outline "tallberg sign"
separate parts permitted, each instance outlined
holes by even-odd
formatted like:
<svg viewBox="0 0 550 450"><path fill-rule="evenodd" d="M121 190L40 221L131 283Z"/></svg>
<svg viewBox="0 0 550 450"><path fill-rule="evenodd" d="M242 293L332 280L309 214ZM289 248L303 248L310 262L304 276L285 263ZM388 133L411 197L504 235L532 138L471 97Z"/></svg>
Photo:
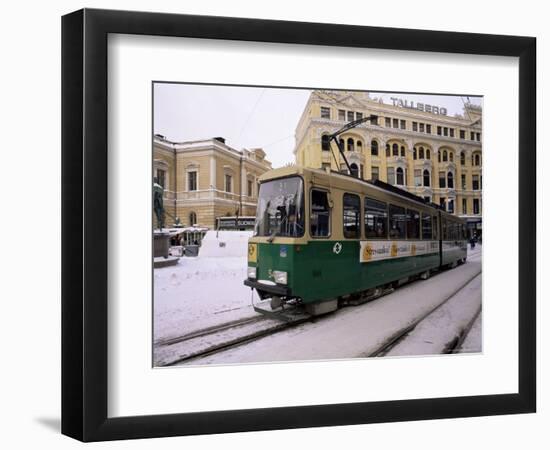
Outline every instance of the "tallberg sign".
<svg viewBox="0 0 550 450"><path fill-rule="evenodd" d="M432 105L405 100L399 98L391 97L392 103L393 101L393 106L403 107L401 108L415 109L421 111L442 115L447 115L447 108Z"/></svg>

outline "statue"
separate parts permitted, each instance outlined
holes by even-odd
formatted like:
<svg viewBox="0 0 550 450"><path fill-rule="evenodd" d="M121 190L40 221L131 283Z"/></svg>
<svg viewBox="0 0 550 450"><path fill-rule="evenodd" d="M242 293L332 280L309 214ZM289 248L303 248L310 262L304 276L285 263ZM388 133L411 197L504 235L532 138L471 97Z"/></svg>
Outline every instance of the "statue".
<svg viewBox="0 0 550 450"><path fill-rule="evenodd" d="M157 218L157 223L160 230L164 227L164 216L163 197L164 189L157 181L159 180L155 177L153 187L153 207L155 214Z"/></svg>

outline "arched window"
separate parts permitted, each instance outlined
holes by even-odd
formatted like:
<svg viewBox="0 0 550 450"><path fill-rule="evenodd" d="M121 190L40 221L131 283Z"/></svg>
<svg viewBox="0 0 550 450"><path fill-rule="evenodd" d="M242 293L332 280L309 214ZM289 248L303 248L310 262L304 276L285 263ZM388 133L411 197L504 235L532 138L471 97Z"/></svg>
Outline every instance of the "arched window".
<svg viewBox="0 0 550 450"><path fill-rule="evenodd" d="M397 144L395 142L392 146L392 155L394 156L398 156L399 154L399 149Z"/></svg>
<svg viewBox="0 0 550 450"><path fill-rule="evenodd" d="M358 152L362 152L363 146L362 141L358 140L357 143L357 150Z"/></svg>
<svg viewBox="0 0 550 450"><path fill-rule="evenodd" d="M465 156L464 152L461 152L460 155L460 161L461 165L465 165Z"/></svg>
<svg viewBox="0 0 550 450"><path fill-rule="evenodd" d="M418 155L419 159L424 159L424 147L421 146L419 149L419 153Z"/></svg>
<svg viewBox="0 0 550 450"><path fill-rule="evenodd" d="M430 151L427 147L426 152L426 159L430 159Z"/></svg>
<svg viewBox="0 0 550 450"><path fill-rule="evenodd" d="M396 169L396 184L399 185L404 185L404 173L402 168L400 167Z"/></svg>
<svg viewBox="0 0 550 450"><path fill-rule="evenodd" d="M449 188L453 188L454 186L453 180L453 176L452 172L448 172L447 177L447 187Z"/></svg>
<svg viewBox="0 0 550 450"><path fill-rule="evenodd" d="M444 162L446 162L448 159L448 155L446 150L444 150L443 153L442 157Z"/></svg>
<svg viewBox="0 0 550 450"><path fill-rule="evenodd" d="M476 166L480 166L480 156L481 155L477 154L475 156L475 164Z"/></svg>
<svg viewBox="0 0 550 450"><path fill-rule="evenodd" d="M321 146L323 151L330 151L330 139L328 135L323 135L321 139Z"/></svg>
<svg viewBox="0 0 550 450"><path fill-rule="evenodd" d="M190 212L189 215L189 225L192 226L196 225L197 223L197 216L195 212Z"/></svg>
<svg viewBox="0 0 550 450"><path fill-rule="evenodd" d="M342 148L342 152L345 148L345 143L344 139L339 139L339 146L341 150Z"/></svg>
<svg viewBox="0 0 550 450"><path fill-rule="evenodd" d="M347 150L350 151L354 151L354 140L352 138L348 138L347 143Z"/></svg>
<svg viewBox="0 0 550 450"><path fill-rule="evenodd" d="M415 146L413 149L413 159L416 160L417 158L417 150Z"/></svg>
<svg viewBox="0 0 550 450"><path fill-rule="evenodd" d="M371 155L374 156L378 156L378 143L376 140L372 140L371 143Z"/></svg>
<svg viewBox="0 0 550 450"><path fill-rule="evenodd" d="M350 166L351 171L351 175L354 177L358 177L359 173L359 170L357 164L353 163Z"/></svg>
<svg viewBox="0 0 550 450"><path fill-rule="evenodd" d="M449 152L449 159L452 163L454 160L454 156L453 152Z"/></svg>
<svg viewBox="0 0 550 450"><path fill-rule="evenodd" d="M389 157L390 155L390 145L388 144L386 144L386 157Z"/></svg>
<svg viewBox="0 0 550 450"><path fill-rule="evenodd" d="M401 146L401 157L405 157L405 147L403 146Z"/></svg>
<svg viewBox="0 0 550 450"><path fill-rule="evenodd" d="M429 187L430 185L430 173L426 168L423 172L423 185Z"/></svg>

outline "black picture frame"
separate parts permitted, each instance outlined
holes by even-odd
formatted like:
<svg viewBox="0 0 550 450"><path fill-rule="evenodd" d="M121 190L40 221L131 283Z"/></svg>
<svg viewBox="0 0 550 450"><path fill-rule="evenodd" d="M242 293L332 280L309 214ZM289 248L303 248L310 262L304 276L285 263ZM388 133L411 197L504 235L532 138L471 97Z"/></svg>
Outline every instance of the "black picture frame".
<svg viewBox="0 0 550 450"><path fill-rule="evenodd" d="M536 412L536 38L526 37L265 20L84 9L62 17L62 433L83 441L91 441L357 424ZM518 292L519 362L518 393L494 395L321 405L108 418L107 299L107 197L107 38L110 33L300 44L489 55L514 56L519 58L519 236L519 288Z"/></svg>

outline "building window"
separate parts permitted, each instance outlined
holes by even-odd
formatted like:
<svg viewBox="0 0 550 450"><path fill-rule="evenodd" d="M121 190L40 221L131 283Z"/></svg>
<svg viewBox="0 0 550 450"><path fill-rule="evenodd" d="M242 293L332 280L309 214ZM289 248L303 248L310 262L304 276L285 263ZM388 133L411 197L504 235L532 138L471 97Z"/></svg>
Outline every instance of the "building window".
<svg viewBox="0 0 550 450"><path fill-rule="evenodd" d="M387 170L387 180L388 184L395 185L395 169L392 167L388 167Z"/></svg>
<svg viewBox="0 0 550 450"><path fill-rule="evenodd" d="M356 120L361 120L363 118L363 114L359 112L356 112Z"/></svg>
<svg viewBox="0 0 550 450"><path fill-rule="evenodd" d="M385 117L385 126L387 127L391 127L391 118L387 117Z"/></svg>
<svg viewBox="0 0 550 450"><path fill-rule="evenodd" d="M343 199L343 230L345 238L358 239L360 236L360 201L359 196L352 194L344 194Z"/></svg>
<svg viewBox="0 0 550 450"><path fill-rule="evenodd" d="M163 187L161 188L166 188L166 174L165 170L159 169L157 169L157 184L158 184Z"/></svg>
<svg viewBox="0 0 550 450"><path fill-rule="evenodd" d="M414 172L414 180L415 186L422 186L422 170L420 169L415 169Z"/></svg>
<svg viewBox="0 0 550 450"><path fill-rule="evenodd" d="M321 139L321 144L323 152L324 151L330 151L330 137L327 135L323 135Z"/></svg>
<svg viewBox="0 0 550 450"><path fill-rule="evenodd" d="M422 147L419 147L418 158L420 159L424 159L424 147L420 146Z"/></svg>
<svg viewBox="0 0 550 450"><path fill-rule="evenodd" d="M476 140L479 141L480 141L480 133L478 133L480 132L476 133Z"/></svg>
<svg viewBox="0 0 550 450"><path fill-rule="evenodd" d="M445 172L441 171L439 173L439 188L445 188Z"/></svg>
<svg viewBox="0 0 550 450"><path fill-rule="evenodd" d="M418 211L412 210L407 210L407 239L418 239L420 236L420 215Z"/></svg>
<svg viewBox="0 0 550 450"><path fill-rule="evenodd" d="M371 143L371 155L374 156L378 156L378 143L376 140L372 140Z"/></svg>
<svg viewBox="0 0 550 450"><path fill-rule="evenodd" d="M454 189L454 179L453 174L452 172L448 172L447 177L447 187L452 189L453 187Z"/></svg>
<svg viewBox="0 0 550 450"><path fill-rule="evenodd" d="M338 110L338 120L341 121L345 121L346 114L345 110Z"/></svg>
<svg viewBox="0 0 550 450"><path fill-rule="evenodd" d="M473 175L472 178L472 189L475 190L479 190L479 175Z"/></svg>
<svg viewBox="0 0 550 450"><path fill-rule="evenodd" d="M401 146L401 157L405 157L405 147L403 146Z"/></svg>
<svg viewBox="0 0 550 450"><path fill-rule="evenodd" d="M399 149L397 144L395 142L392 146L392 155L395 156L399 156Z"/></svg>
<svg viewBox="0 0 550 450"><path fill-rule="evenodd" d="M399 185L404 185L404 173L403 169L399 167L399 168L396 169L396 184Z"/></svg>
<svg viewBox="0 0 550 450"><path fill-rule="evenodd" d="M358 152L362 152L362 147L363 149L362 142L363 141L358 140L357 143L357 150Z"/></svg>
<svg viewBox="0 0 550 450"><path fill-rule="evenodd" d="M372 166L371 171L371 180L374 181L379 179L379 167L375 166Z"/></svg>
<svg viewBox="0 0 550 450"><path fill-rule="evenodd" d="M450 137L454 137L455 136L455 132L454 128L450 128L449 133L450 133Z"/></svg>
<svg viewBox="0 0 550 450"><path fill-rule="evenodd" d="M195 171L191 171L189 172L188 173L188 191L196 191L197 189L197 172Z"/></svg>
<svg viewBox="0 0 550 450"><path fill-rule="evenodd" d="M364 179L364 165L362 164L360 164L359 171L359 177L360 179Z"/></svg>
<svg viewBox="0 0 550 450"><path fill-rule="evenodd" d="M420 123L419 126L419 131L423 133L425 130L425 125L424 123Z"/></svg>
<svg viewBox="0 0 550 450"><path fill-rule="evenodd" d="M448 136L448 129L449 128L445 127L443 129L443 134L444 136Z"/></svg>
<svg viewBox="0 0 550 450"><path fill-rule="evenodd" d="M310 230L310 232L312 237L325 237L330 235L330 210L327 192L314 189L311 192Z"/></svg>
<svg viewBox="0 0 550 450"><path fill-rule="evenodd" d="M450 213L454 213L454 199L449 199L448 202L448 212Z"/></svg>
<svg viewBox="0 0 550 450"><path fill-rule="evenodd" d="M461 152L460 155L460 162L463 167L465 164L465 156L464 152Z"/></svg>
<svg viewBox="0 0 550 450"><path fill-rule="evenodd" d="M390 145L388 144L386 144L386 157L390 157L391 156L390 149Z"/></svg>
<svg viewBox="0 0 550 450"><path fill-rule="evenodd" d="M400 128L404 130L406 129L406 121L404 120L400 120Z"/></svg>
<svg viewBox="0 0 550 450"><path fill-rule="evenodd" d="M465 174L461 174L461 186L464 191L466 188L466 176Z"/></svg>
<svg viewBox="0 0 550 450"><path fill-rule="evenodd" d="M426 159L430 159L430 150L428 149L426 149Z"/></svg>
<svg viewBox="0 0 550 450"><path fill-rule="evenodd" d="M413 120L412 125L412 131L416 131L414 132L418 131L418 122L414 122Z"/></svg>
<svg viewBox="0 0 550 450"><path fill-rule="evenodd" d="M197 216L195 212L190 212L189 215L189 225L192 226L196 225L198 223L197 220Z"/></svg>
<svg viewBox="0 0 550 450"><path fill-rule="evenodd" d="M354 120L354 112L352 111L348 111L347 114L347 121L350 122Z"/></svg>
<svg viewBox="0 0 550 450"><path fill-rule="evenodd" d="M225 191L228 192L232 192L232 176L228 174L225 174Z"/></svg>
<svg viewBox="0 0 550 450"><path fill-rule="evenodd" d="M430 173L426 168L423 172L423 184L425 187L429 187L430 185Z"/></svg>
<svg viewBox="0 0 550 450"><path fill-rule="evenodd" d="M442 133L442 128L441 126L437 126L437 135L441 135Z"/></svg>
<svg viewBox="0 0 550 450"><path fill-rule="evenodd" d="M446 207L446 198L442 197L440 199L440 207L444 209L445 211Z"/></svg>
<svg viewBox="0 0 550 450"><path fill-rule="evenodd" d="M374 117L376 118L371 118L370 123L373 125L378 125L378 117Z"/></svg>
<svg viewBox="0 0 550 450"><path fill-rule="evenodd" d="M460 139L465 139L465 130L460 130Z"/></svg>
<svg viewBox="0 0 550 450"><path fill-rule="evenodd" d="M449 159L452 163L454 160L454 154L453 152L449 152Z"/></svg>
<svg viewBox="0 0 550 450"><path fill-rule="evenodd" d="M467 214L467 200L468 199L464 198L462 200L462 212L463 214Z"/></svg>
<svg viewBox="0 0 550 450"><path fill-rule="evenodd" d="M253 195L253 181L251 180L247 180L247 193L248 197L252 197Z"/></svg>
<svg viewBox="0 0 550 450"><path fill-rule="evenodd" d="M422 213L422 239L432 239L432 218L429 214L425 213Z"/></svg>
<svg viewBox="0 0 550 450"><path fill-rule="evenodd" d="M399 128L399 123L398 119L395 119L394 117L393 122L393 128Z"/></svg>
<svg viewBox="0 0 550 450"><path fill-rule="evenodd" d="M350 166L351 174L352 176L357 178L359 174L359 170L357 164L353 163Z"/></svg>
<svg viewBox="0 0 550 450"><path fill-rule="evenodd" d="M431 134L431 124L426 124L426 133Z"/></svg>
<svg viewBox="0 0 550 450"><path fill-rule="evenodd" d="M387 239L387 220L388 216L386 203L381 202L373 199L365 198L365 202L364 225L366 238L372 238Z"/></svg>
<svg viewBox="0 0 550 450"><path fill-rule="evenodd" d="M479 166L481 165L480 160L480 156L479 154L475 154L474 159L474 164L475 166Z"/></svg>
<svg viewBox="0 0 550 450"><path fill-rule="evenodd" d="M448 155L446 150L443 150L443 156L442 154L443 162L446 162L448 159Z"/></svg>
<svg viewBox="0 0 550 450"><path fill-rule="evenodd" d="M440 164L441 160L441 151L438 151L438 161Z"/></svg>
<svg viewBox="0 0 550 450"><path fill-rule="evenodd" d="M470 132L470 140L474 140L475 138L475 134L474 132Z"/></svg>
<svg viewBox="0 0 550 450"><path fill-rule="evenodd" d="M347 150L350 151L354 151L354 140L352 138L348 138L347 141Z"/></svg>
<svg viewBox="0 0 550 450"><path fill-rule="evenodd" d="M321 118L328 119L330 119L330 108L328 107L321 107Z"/></svg>
<svg viewBox="0 0 550 450"><path fill-rule="evenodd" d="M417 150L415 146L413 149L413 160L416 160L417 158Z"/></svg>
<svg viewBox="0 0 550 450"><path fill-rule="evenodd" d="M390 204L389 209L389 237L392 239L406 239L406 226L407 222L406 219L405 208L397 206Z"/></svg>
<svg viewBox="0 0 550 450"><path fill-rule="evenodd" d="M474 198L473 201L473 212L474 214L478 214L480 213L479 200L480 199Z"/></svg>

